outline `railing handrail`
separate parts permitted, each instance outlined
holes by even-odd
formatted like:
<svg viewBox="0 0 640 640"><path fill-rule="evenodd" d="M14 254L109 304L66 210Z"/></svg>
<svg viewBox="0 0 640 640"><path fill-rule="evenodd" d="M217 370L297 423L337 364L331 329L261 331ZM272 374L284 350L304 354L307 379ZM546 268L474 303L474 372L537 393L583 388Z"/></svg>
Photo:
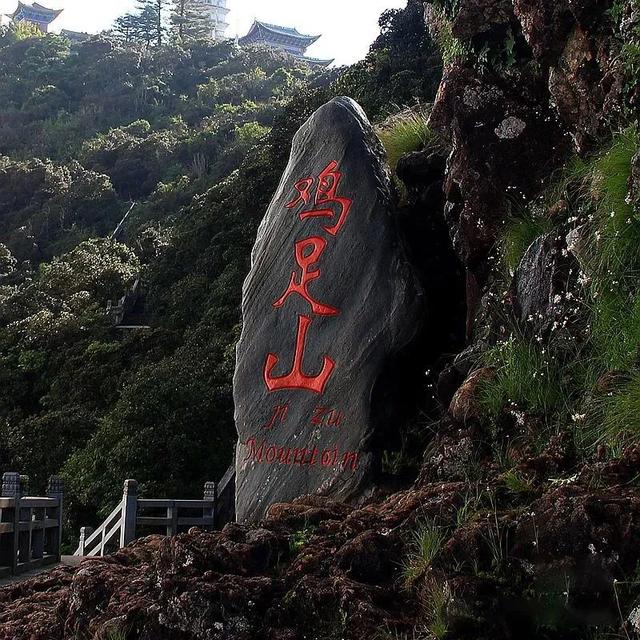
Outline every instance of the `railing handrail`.
<svg viewBox="0 0 640 640"><path fill-rule="evenodd" d="M64 485L59 477L54 476L50 478L46 496L25 496L28 477L13 472L9 472L2 475L2 488L0 495L0 576L15 575L48 564L52 564L60 561L60 547L62 530Z"/></svg>
<svg viewBox="0 0 640 640"><path fill-rule="evenodd" d="M84 542L84 551L86 552L88 547L92 547L92 543L101 538L103 533L112 523L112 522L116 517L121 516L122 504L120 503L110 514L99 528L90 535ZM79 546L74 554L75 555L81 555L81 546Z"/></svg>
<svg viewBox="0 0 640 640"><path fill-rule="evenodd" d="M138 483L134 480L126 480L124 486L123 497L118 505L98 529L85 538L88 532L87 528L82 528L80 543L74 554L78 556L89 556L104 555L106 546L120 533L119 548L124 547L136 538L138 528L142 526L165 528L168 536L175 535L180 527L197 526L210 529L214 528L216 523L217 483L209 482L205 484L203 499L164 499L138 498ZM163 512L163 515L151 516L141 514L154 509ZM183 513L190 511L201 511L202 515Z"/></svg>
<svg viewBox="0 0 640 640"><path fill-rule="evenodd" d="M164 508L175 507L181 509L196 509L209 506L215 502L214 499L190 500L192 499L178 499L174 500L166 499L138 499L138 505L139 509L160 508Z"/></svg>

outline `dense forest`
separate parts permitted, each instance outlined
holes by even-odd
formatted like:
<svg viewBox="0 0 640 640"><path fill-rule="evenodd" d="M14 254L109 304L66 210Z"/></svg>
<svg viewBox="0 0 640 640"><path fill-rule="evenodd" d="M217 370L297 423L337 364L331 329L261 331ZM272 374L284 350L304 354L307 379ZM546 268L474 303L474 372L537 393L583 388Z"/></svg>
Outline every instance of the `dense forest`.
<svg viewBox="0 0 640 640"><path fill-rule="evenodd" d="M78 44L23 28L5 29L0 36L0 245L0 467L28 474L33 491L42 490L49 474L63 473L67 486L68 533L76 535L79 524L93 524L113 508L124 478L136 477L146 495L198 496L205 480L219 479L231 461L235 434L231 385L240 319L240 296L255 232L285 164L293 134L308 115L330 97L345 93L358 99L378 123L403 106L433 100L441 69L439 54L423 28L421 7L415 2L409 11L385 13L381 19L382 32L366 59L355 67L321 72L271 49L239 48L232 42L218 44L199 38L124 38L118 29ZM137 280L142 284L144 331L117 330L105 308L123 296Z"/></svg>

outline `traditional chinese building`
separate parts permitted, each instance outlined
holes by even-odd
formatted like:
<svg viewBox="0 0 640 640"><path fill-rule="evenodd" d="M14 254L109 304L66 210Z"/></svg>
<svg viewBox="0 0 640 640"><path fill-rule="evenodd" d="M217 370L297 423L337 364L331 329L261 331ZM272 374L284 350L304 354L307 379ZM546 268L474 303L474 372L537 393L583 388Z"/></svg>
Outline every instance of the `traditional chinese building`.
<svg viewBox="0 0 640 640"><path fill-rule="evenodd" d="M62 29L60 33L61 36L66 38L73 43L80 43L85 41L91 38L90 34L83 32L78 32L66 29Z"/></svg>
<svg viewBox="0 0 640 640"><path fill-rule="evenodd" d="M202 4L209 14L212 25L212 38L217 41L224 40L226 36L226 32L229 26L227 19L230 10L227 6L227 0L202 0Z"/></svg>
<svg viewBox="0 0 640 640"><path fill-rule="evenodd" d="M330 65L334 60L322 60L308 57L305 55L308 48L322 36L306 35L301 33L295 28L282 27L255 20L248 34L238 40L241 46L252 45L264 45L284 51L297 58L313 65L326 66Z"/></svg>
<svg viewBox="0 0 640 640"><path fill-rule="evenodd" d="M50 24L59 17L63 9L57 10L48 8L35 2L29 5L19 1L18 6L14 13L8 16L15 22L26 22L35 26L44 32L48 32Z"/></svg>

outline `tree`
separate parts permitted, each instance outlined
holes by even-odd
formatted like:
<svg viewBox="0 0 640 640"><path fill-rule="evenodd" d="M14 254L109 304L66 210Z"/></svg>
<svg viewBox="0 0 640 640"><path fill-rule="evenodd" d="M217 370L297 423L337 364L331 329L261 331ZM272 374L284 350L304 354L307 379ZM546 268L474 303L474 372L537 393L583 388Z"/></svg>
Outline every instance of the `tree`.
<svg viewBox="0 0 640 640"><path fill-rule="evenodd" d="M0 280L10 275L15 271L16 265L16 261L9 250L4 244L0 243Z"/></svg>
<svg viewBox="0 0 640 640"><path fill-rule="evenodd" d="M137 38L138 32L138 20L139 16L129 13L118 18L114 23L112 31L118 39L126 43L134 42Z"/></svg>
<svg viewBox="0 0 640 640"><path fill-rule="evenodd" d="M176 0L174 12L171 19L176 37L181 42L203 38L210 36L213 30L213 24L209 13L201 0Z"/></svg>
<svg viewBox="0 0 640 640"><path fill-rule="evenodd" d="M165 24L166 13L170 5L170 0L138 0L139 15L138 16L138 30L148 47L154 39L157 46L162 46L164 40L167 32Z"/></svg>

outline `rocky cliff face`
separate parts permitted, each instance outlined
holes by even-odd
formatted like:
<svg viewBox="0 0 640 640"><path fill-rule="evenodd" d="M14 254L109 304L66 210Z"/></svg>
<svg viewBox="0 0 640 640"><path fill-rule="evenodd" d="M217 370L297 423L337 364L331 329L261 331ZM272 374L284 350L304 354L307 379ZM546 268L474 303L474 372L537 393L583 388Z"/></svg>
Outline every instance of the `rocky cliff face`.
<svg viewBox="0 0 640 640"><path fill-rule="evenodd" d="M587 414L564 415L550 408L562 404L544 384L515 398L530 369L494 363L482 353L515 348L506 326L531 339L523 353L529 359L544 358L533 375L552 375L554 365L532 348L553 343L554 357L569 353L567 343L584 345L596 331L587 321L584 265L593 220L571 212L572 202L589 203L609 188L595 180L595 191L552 189L557 172L573 158L577 162L611 142L611 131L633 121L639 94L621 50L637 36L639 13L637 2L582 0L460 0L426 5L426 22L444 49L445 71L430 121L445 143L447 154L431 151L404 158L397 169L408 189L407 228L419 229L429 225L419 215L443 216L458 258L465 271L469 347L442 370L437 391L443 408L414 485L400 492L383 491L358 508L310 497L273 507L259 528L230 525L216 535L194 531L173 539L147 538L105 560L88 560L76 573L65 570L0 591L0 638L31 639L123 637L142 640L354 638L552 638L637 637L640 633L637 572L640 537L640 448L627 438L617 449L602 435L586 453L575 433ZM512 215L531 206L543 210L538 227L505 277L495 250ZM630 179L619 188L627 226L632 226L640 189L639 154L631 148ZM634 357L626 372L615 371L611 359L585 395L615 396L616 384L632 385ZM487 396L487 386L504 376L510 384L503 397ZM438 191L445 193L440 211L424 209ZM413 235L413 250L419 260L424 243ZM559 374L559 386L571 370L566 366ZM498 417L485 420L488 405Z"/></svg>

